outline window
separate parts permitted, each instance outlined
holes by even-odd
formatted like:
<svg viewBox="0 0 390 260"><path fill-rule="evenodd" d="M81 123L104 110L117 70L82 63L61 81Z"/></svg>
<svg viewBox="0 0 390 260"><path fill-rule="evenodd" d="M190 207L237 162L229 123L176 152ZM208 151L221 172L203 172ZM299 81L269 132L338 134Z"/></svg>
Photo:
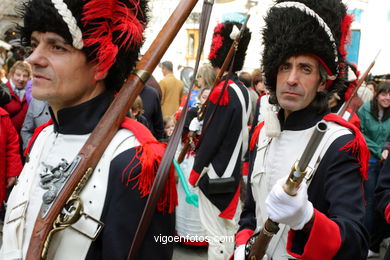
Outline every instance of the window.
<svg viewBox="0 0 390 260"><path fill-rule="evenodd" d="M189 59L195 59L197 54L198 48L199 34L199 30L197 29L187 29L187 45L186 58Z"/></svg>
<svg viewBox="0 0 390 260"><path fill-rule="evenodd" d="M351 10L348 10L348 11L349 14L353 14L354 18L354 21L359 22L361 21L361 15L363 11L360 9L355 9Z"/></svg>
<svg viewBox="0 0 390 260"><path fill-rule="evenodd" d="M351 62L358 64L359 53L360 43L360 38L361 34L360 30L351 30L351 40L348 46L347 47L348 54L347 55L347 59L350 63Z"/></svg>

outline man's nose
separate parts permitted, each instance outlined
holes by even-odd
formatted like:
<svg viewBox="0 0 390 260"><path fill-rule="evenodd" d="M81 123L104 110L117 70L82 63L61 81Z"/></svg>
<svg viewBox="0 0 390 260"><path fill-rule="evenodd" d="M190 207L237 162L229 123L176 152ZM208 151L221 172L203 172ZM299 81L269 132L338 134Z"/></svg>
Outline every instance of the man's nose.
<svg viewBox="0 0 390 260"><path fill-rule="evenodd" d="M38 66L43 67L47 66L47 60L43 53L42 48L41 49L38 45L26 60L32 66Z"/></svg>
<svg viewBox="0 0 390 260"><path fill-rule="evenodd" d="M297 71L294 69L292 69L289 74L287 79L287 83L292 86L296 85L298 78Z"/></svg>

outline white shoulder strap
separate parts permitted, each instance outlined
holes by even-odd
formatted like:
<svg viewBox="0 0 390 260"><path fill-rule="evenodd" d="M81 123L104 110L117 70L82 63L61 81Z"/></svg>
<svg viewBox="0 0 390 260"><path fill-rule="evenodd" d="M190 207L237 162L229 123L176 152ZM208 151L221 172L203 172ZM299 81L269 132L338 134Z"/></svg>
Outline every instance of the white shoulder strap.
<svg viewBox="0 0 390 260"><path fill-rule="evenodd" d="M251 109L251 102L248 102L248 108L249 109L245 110L246 105L244 97L240 89L235 83L230 85L236 93L240 101L242 109L242 129L241 131L232 155L227 167L226 168L222 178L225 178L231 175L235 167L240 150L242 145L242 158L247 150L248 144L248 134L249 136L247 122L248 122ZM220 178L216 173L211 163L209 166L208 175L210 179Z"/></svg>

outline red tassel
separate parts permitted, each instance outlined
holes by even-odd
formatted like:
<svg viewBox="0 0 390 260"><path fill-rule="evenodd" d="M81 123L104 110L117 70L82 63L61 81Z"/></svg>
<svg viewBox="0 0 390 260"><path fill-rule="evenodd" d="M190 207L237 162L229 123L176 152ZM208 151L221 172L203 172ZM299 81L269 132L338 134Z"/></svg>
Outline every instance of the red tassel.
<svg viewBox="0 0 390 260"><path fill-rule="evenodd" d="M353 16L350 14L349 14L345 16L340 26L340 30L341 34L339 50L340 54L344 56L347 55L346 45L349 43L350 39L350 28L353 21Z"/></svg>
<svg viewBox="0 0 390 260"><path fill-rule="evenodd" d="M219 98L222 91L224 91L223 92L218 105L223 106L224 106L228 105L229 101L229 99L228 88L230 84L234 84L235 83L231 80L229 80L224 90L223 87L225 83L225 81L221 81L212 91L210 94L209 100L214 104L217 104Z"/></svg>
<svg viewBox="0 0 390 260"><path fill-rule="evenodd" d="M124 121L121 125L122 127L130 130L141 144L142 145L136 148L136 154L135 158L139 161L132 169L127 168L134 162L132 160L122 172L122 182L127 185L131 182L137 179L136 183L132 188L138 187L142 197L143 197L149 194L153 184L158 167L161 161L166 148L166 144L158 142L144 125L134 120L127 118ZM178 203L175 179L173 166L171 166L168 178L162 193L157 204L157 211L164 212L172 213ZM139 175L131 177L132 171L139 166L143 167ZM126 175L129 177L126 181L124 177Z"/></svg>
<svg viewBox="0 0 390 260"><path fill-rule="evenodd" d="M346 144L346 145L340 149L346 151L351 151L354 156L358 159L360 166L360 173L363 179L363 180L367 180L368 176L368 165L370 153L368 148L364 137L358 128L352 124L335 114L329 114L324 117L324 120L338 123L338 124L347 128L351 130L355 136L355 138Z"/></svg>
<svg viewBox="0 0 390 260"><path fill-rule="evenodd" d="M261 122L261 123L256 126L252 135L250 142L249 150L252 151L255 147L258 141L259 136L260 132L264 125L264 121Z"/></svg>
<svg viewBox="0 0 390 260"><path fill-rule="evenodd" d="M223 44L224 38L220 33L225 24L221 23L217 25L214 31L212 42L210 49L210 52L208 58L209 59L211 60L216 58L217 57L217 53L220 48Z"/></svg>

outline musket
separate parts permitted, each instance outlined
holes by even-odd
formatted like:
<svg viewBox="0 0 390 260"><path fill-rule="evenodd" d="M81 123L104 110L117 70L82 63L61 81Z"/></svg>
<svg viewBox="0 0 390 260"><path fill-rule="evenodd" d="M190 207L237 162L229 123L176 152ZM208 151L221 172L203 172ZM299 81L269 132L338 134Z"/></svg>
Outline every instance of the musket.
<svg viewBox="0 0 390 260"><path fill-rule="evenodd" d="M164 26L148 50L144 55L137 65L135 70L131 73L122 87L118 94L105 113L78 154L77 159L77 163L72 163L75 167L50 208L43 216L41 211L35 222L26 258L28 260L36 260L45 259L50 241L50 239L55 232L63 229L77 221L79 216L67 216L61 213L62 209L65 207L69 209L74 206L78 208L75 212L80 213L82 205L78 195L90 176L108 145L118 130L123 119L142 89L144 84L152 73L180 29L196 4L198 0L182 0Z"/></svg>
<svg viewBox="0 0 390 260"><path fill-rule="evenodd" d="M300 185L306 175L308 171L308 166L318 147L324 135L328 128L326 121L321 121L316 124L313 133L301 157L293 166L288 178L283 186L284 191L291 196L295 196ZM274 235L279 231L279 227L277 223L268 218L264 224L262 230L251 237L248 241L245 250L246 260L261 260L265 254L269 243Z"/></svg>
<svg viewBox="0 0 390 260"><path fill-rule="evenodd" d="M219 84L222 77L227 70L229 65L231 62L241 39L247 26L248 21L250 16L251 15L247 14L245 22L241 27L240 32L237 36L233 41L231 45L224 61L219 71L215 80L212 88L210 92L211 93L215 87ZM193 140L197 133L193 131L189 131L189 133L185 142L177 159L177 161L180 165L183 161L190 148L194 145ZM203 120L207 106L209 102L209 98L208 97L202 105L198 113L197 117L199 121Z"/></svg>
<svg viewBox="0 0 390 260"><path fill-rule="evenodd" d="M363 74L359 79L352 94L348 100L344 103L338 114L342 118L345 113L352 100L352 98L356 95L359 88L365 80L367 77L369 73L375 64L376 60L379 55L381 51L380 49L371 63L369 66ZM350 120L353 114L352 112L348 121Z"/></svg>

